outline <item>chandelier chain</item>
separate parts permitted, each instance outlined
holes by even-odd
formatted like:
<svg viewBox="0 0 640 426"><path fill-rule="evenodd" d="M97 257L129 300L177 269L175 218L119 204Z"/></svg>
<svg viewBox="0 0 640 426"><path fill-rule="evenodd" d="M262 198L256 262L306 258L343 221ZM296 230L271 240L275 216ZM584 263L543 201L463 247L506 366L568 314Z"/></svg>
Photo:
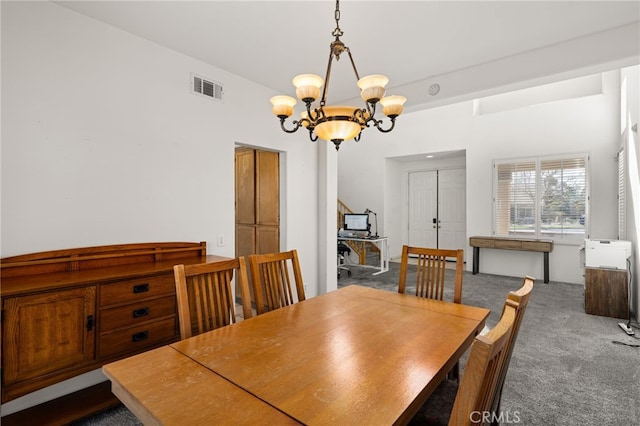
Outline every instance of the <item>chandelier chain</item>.
<svg viewBox="0 0 640 426"><path fill-rule="evenodd" d="M336 37L336 39L340 39L338 38L343 35L343 31L340 29L339 25L340 15L339 4L339 0L336 0L336 8L334 16L335 18L336 23L336 27L332 33L332 35Z"/></svg>

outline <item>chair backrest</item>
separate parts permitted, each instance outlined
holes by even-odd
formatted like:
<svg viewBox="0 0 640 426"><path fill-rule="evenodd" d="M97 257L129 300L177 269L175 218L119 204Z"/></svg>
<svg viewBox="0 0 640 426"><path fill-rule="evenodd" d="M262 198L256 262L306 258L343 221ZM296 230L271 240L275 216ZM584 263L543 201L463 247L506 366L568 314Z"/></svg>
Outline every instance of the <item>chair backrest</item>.
<svg viewBox="0 0 640 426"><path fill-rule="evenodd" d="M218 262L188 265L174 265L174 273L181 340L190 337L195 333L197 334L231 324L236 322L235 303L233 299L232 282L234 275L240 294L244 319L252 317L250 293L249 292L245 260L242 256L238 258Z"/></svg>
<svg viewBox="0 0 640 426"><path fill-rule="evenodd" d="M254 254L249 256L256 311L258 315L268 311L274 310L294 303L305 300L304 286L296 249L286 252L263 254ZM295 289L295 297L293 292Z"/></svg>
<svg viewBox="0 0 640 426"><path fill-rule="evenodd" d="M525 276L522 287L516 291L513 291L508 294L503 311L508 306L513 306L515 310L515 319L513 328L507 344L507 351L505 361L498 380L498 391L495 396L492 408L493 413L499 411L502 390L519 330L529 299L536 278Z"/></svg>
<svg viewBox="0 0 640 426"><path fill-rule="evenodd" d="M416 258L416 296L442 300L444 295L446 260L448 258L456 258L456 266L453 285L454 294L453 297L453 303L461 303L464 259L464 250L461 249L453 250L413 247L403 245L398 292L404 294L407 286L407 281L409 258Z"/></svg>
<svg viewBox="0 0 640 426"><path fill-rule="evenodd" d="M506 305L499 322L488 334L476 336L472 345L461 382L457 392L448 425L461 425L490 423L491 419L486 420L483 414L490 411L498 386L499 376L507 357L507 347L513 328L516 316L515 308L510 305Z"/></svg>

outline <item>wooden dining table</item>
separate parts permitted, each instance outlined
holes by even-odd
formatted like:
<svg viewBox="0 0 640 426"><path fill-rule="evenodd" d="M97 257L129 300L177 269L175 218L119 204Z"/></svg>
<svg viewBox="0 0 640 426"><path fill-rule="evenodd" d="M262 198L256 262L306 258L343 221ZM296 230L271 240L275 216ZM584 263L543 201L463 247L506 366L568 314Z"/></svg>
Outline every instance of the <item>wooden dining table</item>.
<svg viewBox="0 0 640 426"><path fill-rule="evenodd" d="M302 424L379 425L406 424L469 347L477 333L482 329L489 310L360 286L352 285L136 356L105 365L102 370L111 381L114 394L146 424Z"/></svg>

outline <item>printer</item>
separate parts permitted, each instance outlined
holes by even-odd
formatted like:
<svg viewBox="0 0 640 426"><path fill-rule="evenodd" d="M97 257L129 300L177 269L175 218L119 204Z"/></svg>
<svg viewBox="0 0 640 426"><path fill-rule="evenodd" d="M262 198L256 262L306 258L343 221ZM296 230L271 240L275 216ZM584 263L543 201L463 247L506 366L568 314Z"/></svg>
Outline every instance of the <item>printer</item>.
<svg viewBox="0 0 640 426"><path fill-rule="evenodd" d="M585 252L585 267L592 268L627 269L627 260L631 255L632 246L630 241L618 240L610 240L586 239L584 248Z"/></svg>

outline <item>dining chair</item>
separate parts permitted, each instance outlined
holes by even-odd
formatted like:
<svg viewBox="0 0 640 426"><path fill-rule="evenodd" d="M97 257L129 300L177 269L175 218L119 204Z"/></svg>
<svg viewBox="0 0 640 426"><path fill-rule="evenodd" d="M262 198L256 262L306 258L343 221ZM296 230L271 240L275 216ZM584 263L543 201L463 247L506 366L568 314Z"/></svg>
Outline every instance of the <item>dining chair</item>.
<svg viewBox="0 0 640 426"><path fill-rule="evenodd" d="M174 266L174 273L181 340L198 334L237 322L233 297L232 282L234 278L240 293L244 319L251 318L252 314L245 259L241 257L217 262L188 265L179 264Z"/></svg>
<svg viewBox="0 0 640 426"><path fill-rule="evenodd" d="M411 425L445 425L454 426L484 424L491 424L491 417L490 412L498 386L499 377L504 364L507 360L507 347L513 328L516 317L516 308L511 304L506 304L500 320L496 326L485 335L477 335L472 343L462 379L459 384L454 381L447 379L443 380L431 396L409 423Z"/></svg>
<svg viewBox="0 0 640 426"><path fill-rule="evenodd" d="M398 292L405 295L408 285L407 281L409 266L409 259L415 259L416 268L415 277L415 295L421 297L440 300L444 300L445 285L453 287L453 295L452 302L461 304L464 260L464 250L460 249L454 250L415 247L403 245L400 269ZM446 284L446 263L448 258L455 258L455 273L453 277L453 283ZM449 373L449 378L458 379L460 368L458 362Z"/></svg>
<svg viewBox="0 0 640 426"><path fill-rule="evenodd" d="M474 339L461 382L459 384L452 380L444 379L409 424L416 425L442 425L497 424L500 418L500 397L516 339L535 279L526 275L523 285L519 290L510 292L504 304L500 320L496 326L484 335L479 335Z"/></svg>
<svg viewBox="0 0 640 426"><path fill-rule="evenodd" d="M264 254L255 254L249 255L249 259L256 312L259 315L265 312L273 310L305 300L304 286L296 249L284 252Z"/></svg>
<svg viewBox="0 0 640 426"><path fill-rule="evenodd" d="M525 276L522 287L516 291L509 292L505 303L505 307L509 304L514 306L516 313L515 321L507 346L507 352L504 364L498 379L497 391L492 406L492 412L496 413L500 413L501 397L506 376L515 344L523 317L536 279L530 276ZM497 426L498 422L497 419L493 419L492 424Z"/></svg>
<svg viewBox="0 0 640 426"><path fill-rule="evenodd" d="M403 245L400 269L398 292L405 294L408 285L407 281L409 266L409 258L416 258L416 268L415 291L416 296L434 299L443 300L444 298L446 271L446 263L448 258L452 258L456 259L455 272L452 285L453 289L453 302L461 304L464 260L464 250L460 249L454 250L414 247Z"/></svg>

